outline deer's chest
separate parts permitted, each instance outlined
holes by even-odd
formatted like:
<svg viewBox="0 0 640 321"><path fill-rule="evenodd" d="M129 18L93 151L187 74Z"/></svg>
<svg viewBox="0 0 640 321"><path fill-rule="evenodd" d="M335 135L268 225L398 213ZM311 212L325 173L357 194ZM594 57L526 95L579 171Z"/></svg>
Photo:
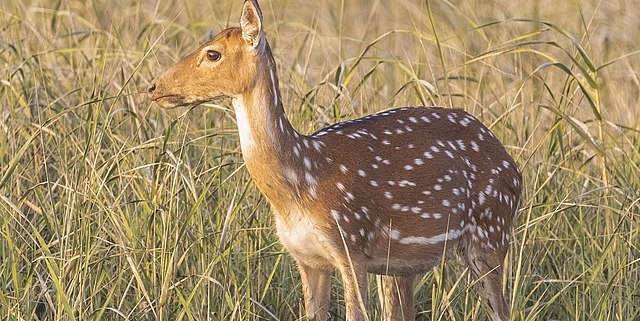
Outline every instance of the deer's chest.
<svg viewBox="0 0 640 321"><path fill-rule="evenodd" d="M312 220L304 211L296 210L291 210L286 218L276 214L275 223L278 237L285 248L294 258L298 262L312 267L321 268L331 268L330 257L328 251L328 240L322 232Z"/></svg>

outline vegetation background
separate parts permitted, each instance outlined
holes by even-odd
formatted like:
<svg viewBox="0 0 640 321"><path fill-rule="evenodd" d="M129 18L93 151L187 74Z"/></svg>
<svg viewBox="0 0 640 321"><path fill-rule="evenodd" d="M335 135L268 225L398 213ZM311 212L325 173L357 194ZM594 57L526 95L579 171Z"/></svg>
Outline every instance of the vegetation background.
<svg viewBox="0 0 640 321"><path fill-rule="evenodd" d="M0 317L4 320L294 320L302 318L301 288L296 268L277 241L268 209L243 167L233 113L227 100L192 108L162 111L147 99L145 91L151 80L214 33L238 23L242 1L164 0L3 0L0 4ZM334 122L401 105L436 105L465 108L490 126L524 170L526 198L515 226L506 285L515 320L640 320L640 18L636 0L511 1L431 0L360 0L340 1L264 0L265 29L278 63L285 107L294 125L306 134ZM436 269L421 280L416 290L419 320L482 320L486 317L473 290L468 287L469 272L455 262ZM344 314L339 279L334 277L332 319L340 320ZM371 284L371 318L379 319L375 288Z"/></svg>

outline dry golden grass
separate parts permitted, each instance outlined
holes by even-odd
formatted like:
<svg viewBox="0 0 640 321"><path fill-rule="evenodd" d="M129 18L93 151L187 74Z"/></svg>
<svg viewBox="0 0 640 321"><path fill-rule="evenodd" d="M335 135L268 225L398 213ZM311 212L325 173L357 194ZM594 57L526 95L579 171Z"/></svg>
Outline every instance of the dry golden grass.
<svg viewBox="0 0 640 321"><path fill-rule="evenodd" d="M241 1L33 1L5 0L0 5L0 314L6 320L287 320L301 317L302 303L297 271L273 234L268 207L244 172L233 115L228 100L191 108L163 112L149 102L144 92L152 78L215 32L238 23ZM399 105L437 105L463 108L482 119L501 138L524 171L526 199L515 227L507 285L514 320L638 320L640 315L640 138L640 20L633 1L412 1L334 1L264 0L265 28L278 62L285 107L296 128L308 133L327 124ZM466 285L469 273L453 263L426 275L419 284L417 294L419 320L472 320L485 318L476 296ZM342 301L331 306L335 319L343 318ZM372 288L371 316L379 317ZM333 301L341 301L341 291L334 290Z"/></svg>

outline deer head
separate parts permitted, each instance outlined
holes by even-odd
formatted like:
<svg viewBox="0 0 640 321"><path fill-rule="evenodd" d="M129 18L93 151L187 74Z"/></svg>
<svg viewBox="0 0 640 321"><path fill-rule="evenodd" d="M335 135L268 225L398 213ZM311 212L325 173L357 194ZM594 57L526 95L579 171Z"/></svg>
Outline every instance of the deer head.
<svg viewBox="0 0 640 321"><path fill-rule="evenodd" d="M150 98L164 108L173 108L186 105L195 105L223 97L237 97L246 92L254 85L259 62L265 50L270 50L262 29L262 13L257 1L245 1L240 22L241 27L228 28L187 56L182 59L171 68L155 79L148 89Z"/></svg>

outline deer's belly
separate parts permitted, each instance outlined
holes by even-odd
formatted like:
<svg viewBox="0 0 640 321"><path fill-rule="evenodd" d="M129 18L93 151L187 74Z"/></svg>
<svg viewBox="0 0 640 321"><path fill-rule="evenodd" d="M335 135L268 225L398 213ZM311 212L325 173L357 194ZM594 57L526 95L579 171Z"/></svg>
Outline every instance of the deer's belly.
<svg viewBox="0 0 640 321"><path fill-rule="evenodd" d="M367 263L367 271L370 273L392 275L402 275L423 273L427 272L435 266L441 263L444 257L448 257L453 250L458 244L459 238L455 237L446 242L431 244L408 244L388 243L384 245L379 245L369 253ZM423 241L421 238L416 241Z"/></svg>

